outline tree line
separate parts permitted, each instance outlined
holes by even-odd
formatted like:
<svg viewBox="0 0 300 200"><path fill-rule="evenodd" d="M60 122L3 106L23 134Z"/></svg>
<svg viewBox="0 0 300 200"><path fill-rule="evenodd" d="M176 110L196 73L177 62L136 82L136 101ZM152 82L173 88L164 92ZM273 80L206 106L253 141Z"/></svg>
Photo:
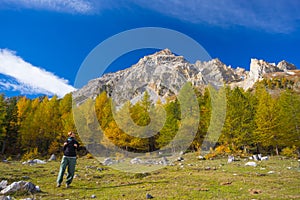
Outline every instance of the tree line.
<svg viewBox="0 0 300 200"><path fill-rule="evenodd" d="M260 153L276 155L282 154L297 155L300 145L300 95L288 87L274 94L264 83L256 83L255 89L245 91L240 88L231 89L227 86L224 90L226 97L226 115L219 140L216 147L228 153ZM96 115L96 120L87 118L83 123L90 127L97 123L99 127L103 132L103 136L99 136L87 129L86 134L82 136L83 145L90 145L86 143L96 143L107 148L112 144L127 151L140 152L149 152L157 150L163 147L173 140L182 125L182 112L180 101L175 98L163 103L159 101L154 103L150 101L149 94L145 93L144 97L134 105L128 102L118 109L112 109L113 102L104 91L94 100L88 100L78 107L78 112L82 114L89 112L87 104L91 104L94 108ZM0 150L1 155L23 156L32 153L44 156L54 153L59 154L67 132L71 130L76 132L72 109L72 95L68 94L60 99L55 96L51 98L45 96L33 99L22 97L6 97L0 94ZM204 146L203 142L210 126L216 122L211 119L212 115L211 91L207 88L202 92L196 91L200 118L195 136L188 150L199 151ZM160 119L165 119L162 128L150 137L137 137L126 132L139 132L145 126L152 123L148 131L154 130L161 125ZM161 117L151 118L151 111ZM136 126L132 126L132 122L142 128L136 130ZM190 120L190 125L196 124Z"/></svg>

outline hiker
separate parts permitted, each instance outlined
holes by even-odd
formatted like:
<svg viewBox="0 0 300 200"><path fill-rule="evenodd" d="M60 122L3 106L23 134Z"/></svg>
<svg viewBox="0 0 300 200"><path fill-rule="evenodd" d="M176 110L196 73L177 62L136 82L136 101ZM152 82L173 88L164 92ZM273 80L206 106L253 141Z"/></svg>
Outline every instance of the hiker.
<svg viewBox="0 0 300 200"><path fill-rule="evenodd" d="M75 171L76 159L76 151L79 147L79 143L75 140L75 133L73 132L69 132L68 135L69 136L67 140L64 144L63 148L64 152L61 163L59 173L57 179L57 187L60 187L63 180L63 178L66 168L68 167L66 184L66 188L68 188L72 182L74 175Z"/></svg>

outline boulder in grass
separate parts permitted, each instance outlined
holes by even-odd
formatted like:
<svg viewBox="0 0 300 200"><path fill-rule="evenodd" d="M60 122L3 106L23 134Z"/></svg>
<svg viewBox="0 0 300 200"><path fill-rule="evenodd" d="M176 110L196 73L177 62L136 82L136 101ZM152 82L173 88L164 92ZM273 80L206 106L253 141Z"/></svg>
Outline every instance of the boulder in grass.
<svg viewBox="0 0 300 200"><path fill-rule="evenodd" d="M11 200L13 199L9 196L0 196L0 200Z"/></svg>
<svg viewBox="0 0 300 200"><path fill-rule="evenodd" d="M20 191L22 192L26 192L31 194L40 191L39 187L37 188L33 183L24 181L17 181L19 182L14 182L5 188L0 191L0 194L2 194L4 195Z"/></svg>
<svg viewBox="0 0 300 200"><path fill-rule="evenodd" d="M103 162L102 163L103 165L108 166L113 164L116 162L111 158L105 158Z"/></svg>
<svg viewBox="0 0 300 200"><path fill-rule="evenodd" d="M141 164L144 162L139 158L134 158L132 159L131 159L130 163L133 164Z"/></svg>
<svg viewBox="0 0 300 200"><path fill-rule="evenodd" d="M48 161L56 161L56 157L55 154L52 154L49 159Z"/></svg>
<svg viewBox="0 0 300 200"><path fill-rule="evenodd" d="M262 158L261 156L261 161L268 160L269 160L269 156L263 156Z"/></svg>
<svg viewBox="0 0 300 200"><path fill-rule="evenodd" d="M201 160L206 160L205 157L204 157L200 155L199 157L198 155L198 159Z"/></svg>
<svg viewBox="0 0 300 200"><path fill-rule="evenodd" d="M151 194L147 193L146 195L146 199L153 199L154 198Z"/></svg>
<svg viewBox="0 0 300 200"><path fill-rule="evenodd" d="M184 161L184 158L183 157L179 157L178 156L177 161Z"/></svg>
<svg viewBox="0 0 300 200"><path fill-rule="evenodd" d="M162 157L162 164L164 165L168 165L169 162L167 158L166 157Z"/></svg>
<svg viewBox="0 0 300 200"><path fill-rule="evenodd" d="M0 190L1 190L7 187L7 185L8 181L6 180L2 180L0 183Z"/></svg>
<svg viewBox="0 0 300 200"><path fill-rule="evenodd" d="M23 164L27 164L31 165L38 164L46 164L46 162L42 160L38 159L33 159L35 160L29 160L22 163Z"/></svg>
<svg viewBox="0 0 300 200"><path fill-rule="evenodd" d="M228 156L228 163L230 163L234 161L235 160L234 156Z"/></svg>
<svg viewBox="0 0 300 200"><path fill-rule="evenodd" d="M250 161L250 162L245 163L245 166L251 166L256 167L257 165L257 163L255 162Z"/></svg>

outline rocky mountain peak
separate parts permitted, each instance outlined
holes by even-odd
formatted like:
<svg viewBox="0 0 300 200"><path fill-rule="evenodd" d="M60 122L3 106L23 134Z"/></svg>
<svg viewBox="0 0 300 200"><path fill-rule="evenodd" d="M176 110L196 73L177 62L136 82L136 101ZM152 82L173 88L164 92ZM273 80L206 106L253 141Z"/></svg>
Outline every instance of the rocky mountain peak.
<svg viewBox="0 0 300 200"><path fill-rule="evenodd" d="M134 66L147 65L157 65L155 66L161 65L165 65L163 64L169 65L169 63L176 63L174 62L181 63L185 63L187 62L184 58L183 56L177 56L172 53L169 49L165 49L160 51L159 51L151 55L146 56L139 60L139 62Z"/></svg>
<svg viewBox="0 0 300 200"><path fill-rule="evenodd" d="M287 62L287 61L284 60L280 62L277 64L277 67L281 70L285 71L290 70L296 70L296 66L292 64Z"/></svg>
<svg viewBox="0 0 300 200"><path fill-rule="evenodd" d="M167 48L165 49L164 49L155 53L152 55L151 56L166 55L173 55L174 57L174 54Z"/></svg>
<svg viewBox="0 0 300 200"><path fill-rule="evenodd" d="M73 98L78 104L84 101L88 98L94 98L99 94L105 90L118 106L130 100L134 103L140 99L146 91L150 94L151 101L156 102L159 98L163 103L166 98L178 93L183 85L187 82L189 82L196 87L202 88L209 84L217 88L226 84L232 87L241 87L245 89L251 88L255 82L263 78L265 74L279 72L288 71L297 67L285 61L281 61L277 66L275 63L269 63L263 60L251 59L250 71L240 68L235 69L226 65L217 58L206 62L196 61L196 63L190 63L181 56L175 56L169 49L165 49L150 55L146 56L140 59L138 63L127 69L113 73L106 74L99 78L90 81L87 85L73 93Z"/></svg>

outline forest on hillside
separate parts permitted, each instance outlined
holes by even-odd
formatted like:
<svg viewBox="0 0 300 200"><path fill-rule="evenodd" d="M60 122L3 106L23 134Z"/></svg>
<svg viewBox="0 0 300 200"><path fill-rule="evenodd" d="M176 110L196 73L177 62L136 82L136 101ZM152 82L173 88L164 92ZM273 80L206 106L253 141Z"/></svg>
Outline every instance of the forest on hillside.
<svg viewBox="0 0 300 200"><path fill-rule="evenodd" d="M264 82L256 84L255 89L246 91L240 88L225 88L226 98L226 115L221 135L213 153L232 154L262 153L272 155L298 156L300 145L300 95L291 89L285 88L275 94L271 92ZM36 156L47 156L51 154L61 154L62 145L66 137L66 133L71 130L76 132L72 109L72 94L68 94L60 99L55 96L51 98L46 96L30 99L23 96L17 97L6 97L0 94L0 154L4 157L14 157L26 159ZM133 105L129 102L116 112L121 117L126 125L128 119L123 116L127 108L129 108L131 118L138 126L146 126L151 120L149 113L149 109L164 108L166 115L166 120L161 130L151 138L141 138L128 135L116 123L111 107L112 100L103 91L94 101L95 110L99 124L104 133L105 137L92 136L93 141L107 147L110 142L125 150L135 152L150 152L161 148L170 142L177 132L181 125L181 117L180 102L175 98L163 104L160 102L152 103L146 92L142 100ZM188 150L199 151L211 123L215 123L211 119L212 106L211 101L211 94L207 87L204 92L196 92L200 115L199 123L196 135ZM80 106L85 106L89 101ZM86 120L87 124L92 123ZM87 145L81 142L82 146Z"/></svg>

